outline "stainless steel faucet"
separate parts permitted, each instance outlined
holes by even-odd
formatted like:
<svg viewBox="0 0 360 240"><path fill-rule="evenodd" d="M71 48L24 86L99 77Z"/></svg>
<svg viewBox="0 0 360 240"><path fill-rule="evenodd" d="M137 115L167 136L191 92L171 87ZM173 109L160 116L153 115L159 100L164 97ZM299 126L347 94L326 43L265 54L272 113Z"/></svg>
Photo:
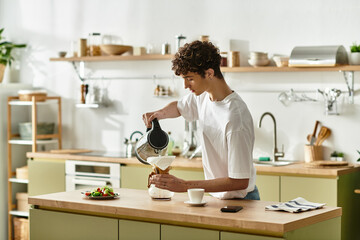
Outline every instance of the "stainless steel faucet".
<svg viewBox="0 0 360 240"><path fill-rule="evenodd" d="M267 112L263 113L259 120L258 127L261 128L261 123L264 116L268 115L272 118L274 125L274 135L273 133L274 138L274 142L273 157L273 161L278 161L279 156L280 157L284 157L284 145L282 145L282 152L278 152L277 145L277 130L275 117L270 112Z"/></svg>

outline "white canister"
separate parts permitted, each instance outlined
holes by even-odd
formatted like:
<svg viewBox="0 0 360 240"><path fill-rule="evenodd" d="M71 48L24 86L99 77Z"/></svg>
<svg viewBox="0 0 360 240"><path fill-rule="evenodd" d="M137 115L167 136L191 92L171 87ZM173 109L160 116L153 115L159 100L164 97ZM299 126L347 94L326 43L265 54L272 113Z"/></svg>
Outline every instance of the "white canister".
<svg viewBox="0 0 360 240"><path fill-rule="evenodd" d="M360 65L360 52L351 52L350 55L350 61L351 65Z"/></svg>

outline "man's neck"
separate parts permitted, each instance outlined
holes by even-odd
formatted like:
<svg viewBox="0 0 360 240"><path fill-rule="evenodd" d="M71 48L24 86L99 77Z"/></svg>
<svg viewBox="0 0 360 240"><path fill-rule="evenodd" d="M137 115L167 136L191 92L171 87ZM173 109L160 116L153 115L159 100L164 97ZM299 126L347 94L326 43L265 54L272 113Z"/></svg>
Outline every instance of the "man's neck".
<svg viewBox="0 0 360 240"><path fill-rule="evenodd" d="M208 90L207 91L209 94L210 100L213 101L221 101L224 99L233 92L227 84L224 79L214 78L211 82Z"/></svg>

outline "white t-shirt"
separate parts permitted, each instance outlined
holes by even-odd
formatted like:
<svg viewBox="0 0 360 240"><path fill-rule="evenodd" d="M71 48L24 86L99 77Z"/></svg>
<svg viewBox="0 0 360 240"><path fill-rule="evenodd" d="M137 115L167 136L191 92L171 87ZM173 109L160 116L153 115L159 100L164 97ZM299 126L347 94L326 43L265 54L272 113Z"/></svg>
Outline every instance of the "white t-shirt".
<svg viewBox="0 0 360 240"><path fill-rule="evenodd" d="M234 191L210 193L213 196L221 199L242 198L255 189L256 171L253 162L254 130L252 117L245 103L237 93L233 92L221 101L211 101L208 93L205 92L199 96L191 93L178 101L177 106L180 113L187 121L192 121L199 120L199 126L198 130L202 147L202 161L205 175L205 179L225 178L228 177L238 179L249 179L249 184L247 189Z"/></svg>

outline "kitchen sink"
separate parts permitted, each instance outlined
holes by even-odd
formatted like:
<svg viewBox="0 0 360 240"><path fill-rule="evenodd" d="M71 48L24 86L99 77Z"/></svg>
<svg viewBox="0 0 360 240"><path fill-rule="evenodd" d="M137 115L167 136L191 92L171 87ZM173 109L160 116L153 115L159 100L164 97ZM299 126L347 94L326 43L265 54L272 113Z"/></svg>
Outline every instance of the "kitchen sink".
<svg viewBox="0 0 360 240"><path fill-rule="evenodd" d="M262 161L254 160L254 164L256 165L269 166L284 166L289 165L293 163L295 162L287 161L275 161L277 162L269 161Z"/></svg>

